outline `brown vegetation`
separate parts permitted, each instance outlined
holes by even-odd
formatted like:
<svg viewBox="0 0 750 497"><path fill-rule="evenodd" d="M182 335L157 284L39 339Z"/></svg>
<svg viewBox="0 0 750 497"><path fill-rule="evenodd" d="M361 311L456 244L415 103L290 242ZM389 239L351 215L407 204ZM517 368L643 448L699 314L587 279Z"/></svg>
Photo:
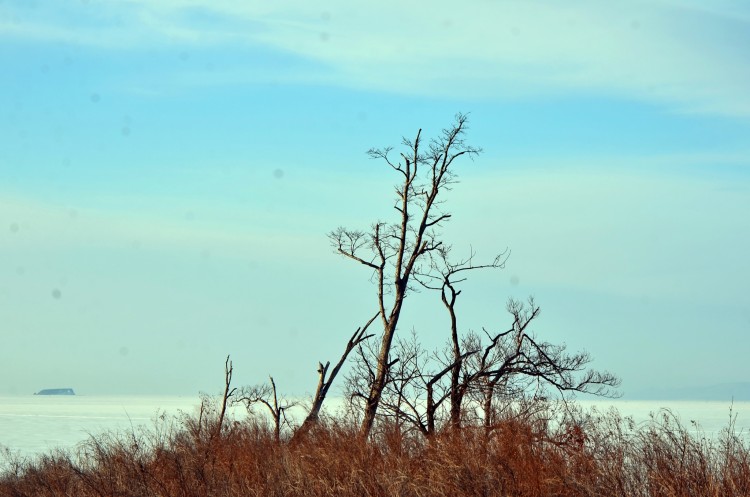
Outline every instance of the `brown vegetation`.
<svg viewBox="0 0 750 497"><path fill-rule="evenodd" d="M363 444L357 421L344 418L324 418L302 437L285 436L277 442L273 426L266 418L252 416L242 421L230 420L218 431L220 410L204 403L199 416L185 417L179 422L162 419L149 431L93 437L72 453L61 451L32 460L14 459L0 479L1 497L108 496L490 496L750 496L750 447L735 434L731 425L715 440L693 435L668 412L657 414L651 422L638 427L613 411L606 414L584 414L570 407L555 413L550 405L537 402L496 414L490 427L479 424L440 430L428 439L415 430L401 430L394 422L377 422L369 440Z"/></svg>

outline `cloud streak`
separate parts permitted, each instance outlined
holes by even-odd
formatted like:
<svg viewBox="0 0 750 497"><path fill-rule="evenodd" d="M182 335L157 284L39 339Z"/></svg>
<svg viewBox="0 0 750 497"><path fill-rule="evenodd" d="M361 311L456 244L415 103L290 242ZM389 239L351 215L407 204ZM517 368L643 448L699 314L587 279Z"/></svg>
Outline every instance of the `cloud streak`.
<svg viewBox="0 0 750 497"><path fill-rule="evenodd" d="M453 2L435 2L427 9L394 1L355 7L338 0L322 4L297 1L269 4L195 0L132 1L115 3L69 3L55 8L39 6L33 11L7 4L0 28L0 37L41 42L59 42L109 49L137 49L162 45L230 49L257 48L283 52L327 67L327 77L322 80L319 68L295 72L300 83L324 83L362 89L411 94L473 98L501 98L586 93L666 103L674 111L750 116L750 71L745 48L750 45L750 10L730 1L714 2L710 8L665 0L618 5L584 0L576 3L504 1L464 3L460 9ZM238 71L232 67L229 78L236 83Z"/></svg>

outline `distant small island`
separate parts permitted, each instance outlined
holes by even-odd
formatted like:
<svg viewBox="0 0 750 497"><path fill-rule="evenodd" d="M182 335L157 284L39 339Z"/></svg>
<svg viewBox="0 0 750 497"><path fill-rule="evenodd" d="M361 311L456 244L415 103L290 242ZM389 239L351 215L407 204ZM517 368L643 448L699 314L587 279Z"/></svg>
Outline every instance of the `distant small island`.
<svg viewBox="0 0 750 497"><path fill-rule="evenodd" d="M75 395L74 389L70 388L56 388L54 389L43 389L33 395Z"/></svg>

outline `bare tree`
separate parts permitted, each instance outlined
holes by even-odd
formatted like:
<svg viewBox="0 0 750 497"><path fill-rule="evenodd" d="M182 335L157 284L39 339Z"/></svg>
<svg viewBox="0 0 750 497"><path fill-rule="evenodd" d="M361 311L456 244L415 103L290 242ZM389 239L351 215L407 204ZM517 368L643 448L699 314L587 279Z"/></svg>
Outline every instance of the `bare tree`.
<svg viewBox="0 0 750 497"><path fill-rule="evenodd" d="M395 341L392 354L396 358L389 363L387 380L381 397L379 417L391 420L400 431L407 425L429 438L446 424L453 429L462 427L455 419L473 410L481 412L481 423L489 430L495 425L498 408L505 410L514 409L528 400L538 400L546 397L550 388L561 394L564 401L575 391L604 396L615 396L619 380L610 373L588 369L591 358L587 352L568 353L566 346L539 340L528 328L541 312L532 298L526 303L510 299L507 308L514 320L508 330L492 335L485 330L488 342L483 344L480 336L471 332L461 339L461 354L454 358L453 336L443 352L428 353L421 346L414 331L408 340L400 338ZM347 391L352 401L367 399L366 389L375 376L375 355L365 346L358 347L354 365L347 378ZM450 375L458 365L461 369L457 380ZM527 405L532 409L538 407L538 403L532 402ZM448 303L456 301L446 297Z"/></svg>
<svg viewBox="0 0 750 497"><path fill-rule="evenodd" d="M454 346L452 350L454 360L435 373L430 374L426 383L426 406L427 430L426 435L432 435L436 430L438 418L437 416L438 410L446 399L450 399L449 420L451 427L455 429L460 428L460 418L464 393L468 385L459 383L460 366L466 358L477 353L479 350L471 350L455 355L457 350ZM449 388L441 388L440 382L448 372L451 372Z"/></svg>
<svg viewBox="0 0 750 497"><path fill-rule="evenodd" d="M457 114L455 123L424 147L421 140L421 128L414 140L402 139L405 150L396 161L390 157L392 148L372 149L367 153L373 158L382 160L401 177L396 187L396 201L397 221L393 223L376 221L369 232L339 228L329 234L330 241L337 252L372 270L377 288L377 300L383 331L376 355L375 371L367 395L361 429L362 436L367 436L371 431L388 375L388 366L391 362L390 353L405 298L410 288L410 281L415 270L419 270L425 256L444 245L435 229L452 216L440 209L441 195L456 180L452 168L455 160L464 155L473 156L481 151L466 144L463 137L467 127L467 115Z"/></svg>
<svg viewBox="0 0 750 497"><path fill-rule="evenodd" d="M466 258L455 261L450 258L451 247L442 241L439 230L452 215L442 209L444 193L456 182L454 163L461 156L475 157L481 150L466 144L463 137L467 128L467 116L458 113L455 123L426 145L422 144L420 128L414 140L403 138L404 151L392 159L392 148L370 149L369 155L386 163L399 177L394 208L397 214L394 222L376 221L367 232L340 227L329 233L329 239L336 252L369 269L376 287L377 314L353 333L333 370L330 362L318 362L318 382L309 413L297 434L303 434L318 420L323 403L334 381L351 352L356 350L354 366L347 376L347 389L351 405L361 409L361 436L368 437L378 416L395 420L397 429L407 424L428 437L447 421L452 428L460 429L467 405L481 404L485 425L492 425L493 406L497 399L509 395L524 396L535 384L538 392L550 387L562 393L581 392L610 395L619 382L613 374L587 369L591 358L586 352L568 353L565 346L538 340L527 328L540 312L532 299L526 305L512 299L507 306L514 320L509 330L492 335L486 331L488 345L476 334L460 337L456 305L461 285L470 270L503 268L508 256L507 250L486 262L476 262L473 248ZM450 338L443 352L426 353L413 333L411 342L395 338L405 297L420 287L438 291L450 319ZM278 440L282 415L291 404L279 405L274 380L270 384L242 390L240 399L249 407L257 403L265 405L273 415ZM368 341L367 329L379 317L383 327L379 342Z"/></svg>
<svg viewBox="0 0 750 497"><path fill-rule="evenodd" d="M276 442L280 441L282 422L289 424L286 415L286 411L296 406L297 402L291 402L284 399L279 400L275 382L272 376L269 376L269 383L262 384L244 387L239 390L236 395L236 402L244 404L250 412L256 404L261 404L268 410L272 418L274 429L274 435Z"/></svg>
<svg viewBox="0 0 750 497"><path fill-rule="evenodd" d="M428 435L425 413L421 402L424 397L424 372L427 366L428 357L417 340L416 333L413 329L408 339L400 337L395 340L392 355L396 358L389 363L388 374L381 398L381 404L378 416L393 421L399 432L404 431L406 425L415 428L423 434ZM370 361L377 356L370 351L364 353L360 348L358 358L359 369L355 367L352 373L360 375L364 372L370 380L374 375L374 368ZM355 394L355 397L366 399L367 389ZM370 387L369 382L363 386Z"/></svg>
<svg viewBox="0 0 750 497"><path fill-rule="evenodd" d="M449 315L450 323L450 348L451 352L448 367L438 375L433 377L430 386L440 380L444 374L450 372L450 388L449 392L450 406L450 423L453 428L459 428L461 423L462 404L469 382L460 379L463 360L478 351L478 347L470 347L468 354L463 350L459 336L456 308L457 297L462 293L457 286L466 280L466 273L473 270L503 268L509 256L508 249L496 255L492 261L478 264L474 262L475 252L471 249L468 257L456 263L450 261L449 255L451 247L442 245L431 257L430 271L423 273L415 273L415 279L425 288L440 291L441 300Z"/></svg>
<svg viewBox="0 0 750 497"><path fill-rule="evenodd" d="M203 432L207 434L209 443L207 445L209 448L213 439L219 439L221 435L226 415L227 407L235 396L237 391L236 388L231 387L231 383L233 375L233 364L228 354L225 361L225 385L220 406L220 410L215 423L213 421L213 416L216 412L213 398L207 394L202 393L199 408L198 419L192 425L191 431L196 438L200 438Z"/></svg>
<svg viewBox="0 0 750 497"><path fill-rule="evenodd" d="M420 344L416 333L413 329L408 339L400 337L395 340L392 355L396 358L389 364L387 380L382 394L378 417L392 421L395 427L401 432L411 429L415 429L426 437L432 436L447 418L444 403L450 396L451 388L442 381L456 364L449 361L447 365L438 352L428 353ZM373 353L360 346L354 365L347 378L347 393L352 403L367 398L365 391L374 374ZM458 357L459 362L480 350L471 350Z"/></svg>
<svg viewBox="0 0 750 497"><path fill-rule="evenodd" d="M489 341L481 353L474 354L464 365L464 384L475 391L480 399L485 426L490 427L493 423L494 403L497 398L519 398L531 387L536 387L538 392L549 386L563 395L573 392L582 392L602 396L617 396L615 389L621 381L611 373L587 368L592 357L586 352L569 353L565 344L554 344L540 340L528 330L530 323L540 315L540 309L531 297L526 304L511 298L506 307L514 321L508 330L492 335L485 331ZM476 348L480 346L481 339L474 333L465 340L465 347Z"/></svg>

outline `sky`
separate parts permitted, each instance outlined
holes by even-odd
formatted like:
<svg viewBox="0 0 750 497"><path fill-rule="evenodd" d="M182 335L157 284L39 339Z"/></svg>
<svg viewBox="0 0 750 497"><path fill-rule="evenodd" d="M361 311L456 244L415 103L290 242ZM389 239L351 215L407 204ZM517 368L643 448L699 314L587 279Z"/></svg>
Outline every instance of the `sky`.
<svg viewBox="0 0 750 497"><path fill-rule="evenodd" d="M750 6L744 1L653 0L624 2L525 0L409 2L170 0L0 0L0 395L25 395L43 388L70 387L85 395L218 393L223 387L224 358L231 353L237 385L260 383L273 374L280 391L299 396L315 389L318 361L336 361L351 333L375 312L375 290L367 270L334 254L325 234L339 226L366 229L374 220L392 219L393 171L365 154L370 147L399 146L402 137L435 137L461 112L470 114L467 142L484 150L476 159L455 163L460 182L444 198L453 216L442 232L457 255L474 250L480 260L510 249L505 269L470 275L458 304L460 330L504 330L510 325L506 299L533 296L543 310L533 329L538 337L592 354L594 367L619 374L625 399L649 389L750 381L750 113ZM415 331L427 348L440 347L448 337L448 320L435 293L410 295L399 334Z"/></svg>

